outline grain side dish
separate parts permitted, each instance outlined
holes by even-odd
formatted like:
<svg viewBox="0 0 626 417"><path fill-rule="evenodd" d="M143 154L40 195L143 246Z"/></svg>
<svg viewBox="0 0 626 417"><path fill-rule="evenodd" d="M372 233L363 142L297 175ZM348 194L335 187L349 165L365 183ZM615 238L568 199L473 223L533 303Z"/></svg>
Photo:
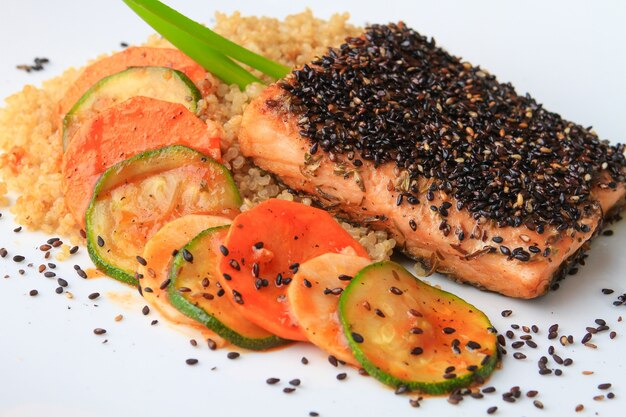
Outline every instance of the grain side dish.
<svg viewBox="0 0 626 417"><path fill-rule="evenodd" d="M0 168L2 175L0 186L1 204L8 205L7 191L15 191L20 195L10 210L16 215L16 221L32 230L40 230L69 237L74 244L84 242L79 226L67 208L61 188L62 181L61 164L63 153L56 117L56 105L83 69L71 69L66 71L60 76L46 82L39 88L30 85L6 99L6 106L0 109L0 148L6 153L0 156ZM274 60L293 67L300 66L326 51L328 46L341 44L346 37L358 34L361 29L348 23L348 14L335 14L328 21L315 18L310 11L286 17L284 21L263 17L244 17L237 13L232 15L216 14L215 31L243 46ZM262 92L262 86L252 85L242 92L237 86L229 86L208 74L212 92L201 101L201 117L211 119L223 125L223 161L231 169L244 201L243 210L272 197L311 203L309 198L301 198L291 193L273 177L248 162L240 153L236 140L243 112L248 103ZM373 259L387 259L396 243L382 231L375 231L342 222L343 226L367 248ZM155 35L148 40L147 46L170 47L170 43Z"/></svg>

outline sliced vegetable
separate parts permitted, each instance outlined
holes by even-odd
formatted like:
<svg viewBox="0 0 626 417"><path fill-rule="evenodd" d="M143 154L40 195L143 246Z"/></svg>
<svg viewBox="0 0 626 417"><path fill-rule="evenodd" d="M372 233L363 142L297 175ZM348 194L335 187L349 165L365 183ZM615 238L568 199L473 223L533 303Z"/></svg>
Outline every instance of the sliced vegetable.
<svg viewBox="0 0 626 417"><path fill-rule="evenodd" d="M97 61L86 68L69 88L59 103L58 113L62 119L83 95L89 89L101 79L131 67L142 66L156 66L172 68L182 72L198 87L203 94L208 94L212 87L206 80L206 70L182 52L176 49L170 48L138 47L130 47L122 51Z"/></svg>
<svg viewBox="0 0 626 417"><path fill-rule="evenodd" d="M127 5L141 17L145 21L178 48L182 50L188 55L205 68L228 84L237 84L242 90L249 84L256 82L262 83L259 79L238 65L220 52L201 42L198 42L190 37L188 33L157 15L139 6L135 3L130 1L126 1Z"/></svg>
<svg viewBox="0 0 626 417"><path fill-rule="evenodd" d="M144 16L149 13L169 23L187 34L188 38L187 43L200 42L229 57L259 70L265 74L276 79L283 78L292 70L288 67L277 63L246 49L214 32L210 29L188 18L180 13L157 0L125 0L126 3L141 17L145 20ZM154 29L161 33L160 28L153 25Z"/></svg>
<svg viewBox="0 0 626 417"><path fill-rule="evenodd" d="M187 316L202 324L233 344L245 348L255 350L262 350L284 344L288 342L255 325L243 317L238 309L234 308L222 289L216 277L219 275L218 266L220 248L230 226L220 226L203 231L184 247L175 257L169 275L170 283L168 291L169 299L174 307Z"/></svg>
<svg viewBox="0 0 626 417"><path fill-rule="evenodd" d="M144 97L134 97L112 107L85 121L72 138L64 155L62 169L64 177L63 190L67 206L81 225L85 225L85 213L99 176L112 165L145 151L175 144L187 145L215 159L219 159L220 155L219 143L222 132L219 126L211 122L206 124L182 105Z"/></svg>
<svg viewBox="0 0 626 417"><path fill-rule="evenodd" d="M143 251L142 257L145 262L137 263L137 272L141 278L138 283L141 287L144 299L165 318L172 323L179 324L201 331L205 338L210 338L216 343L216 347L221 347L228 344L225 340L198 322L184 315L171 305L167 292L170 267L176 253L200 232L209 228L230 224L231 219L223 217L207 215L190 214L181 217L166 224L147 241Z"/></svg>
<svg viewBox="0 0 626 417"><path fill-rule="evenodd" d="M368 258L334 253L327 253L309 260L301 264L288 287L287 296L293 314L309 341L339 359L354 365L359 365L351 351L337 312L339 297L342 291L348 284L352 277L371 262Z"/></svg>
<svg viewBox="0 0 626 417"><path fill-rule="evenodd" d="M86 214L87 243L90 256L98 268L112 277L137 286L137 280L134 276L137 264L137 255L142 254L145 243L166 223L187 214L214 214L233 218L242 202L238 191L227 169L210 158L190 148L176 145L142 153L113 166L105 172L97 183Z"/></svg>
<svg viewBox="0 0 626 417"><path fill-rule="evenodd" d="M360 271L340 296L339 312L342 323L355 357L369 374L384 383L396 387L405 386L409 389L432 394L443 394L486 378L495 368L498 361L496 334L488 318L479 310L458 297L423 283L398 264L388 261L373 264Z"/></svg>
<svg viewBox="0 0 626 417"><path fill-rule="evenodd" d="M63 145L65 149L70 138L85 120L112 106L135 96L143 96L184 105L188 110L195 113L198 101L202 98L200 92L190 79L180 71L164 67L133 67L123 71L104 78L92 86L78 101L66 115L63 122Z"/></svg>
<svg viewBox="0 0 626 417"><path fill-rule="evenodd" d="M283 338L293 340L307 340L306 336L292 315L286 294L287 288L299 264L328 252L353 254L364 257L368 256L364 248L357 242L325 211L298 203L275 199L271 199L237 216L230 229L220 258L220 282L229 298L247 319L274 334Z"/></svg>

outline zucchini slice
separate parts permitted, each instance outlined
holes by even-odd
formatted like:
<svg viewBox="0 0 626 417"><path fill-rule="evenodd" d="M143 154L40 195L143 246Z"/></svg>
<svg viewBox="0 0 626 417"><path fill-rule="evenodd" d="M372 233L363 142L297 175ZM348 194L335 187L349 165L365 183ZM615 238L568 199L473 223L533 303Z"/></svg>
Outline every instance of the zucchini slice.
<svg viewBox="0 0 626 417"><path fill-rule="evenodd" d="M395 387L404 386L410 390L415 390L430 394L443 394L485 379L495 368L499 359L495 330L484 313L458 297L423 283L398 264L388 261L371 264L359 272L341 295L339 305L340 318L354 355L368 373L383 383Z"/></svg>
<svg viewBox="0 0 626 417"><path fill-rule="evenodd" d="M201 94L193 82L182 72L171 68L151 66L132 67L101 79L88 90L84 94L68 112L63 119L63 148L65 149L72 135L86 119L116 104L135 96L142 96L180 104L184 105L187 109L195 113L197 107L197 103L201 98Z"/></svg>
<svg viewBox="0 0 626 417"><path fill-rule="evenodd" d="M235 345L252 350L263 350L289 342L274 335L250 322L242 316L238 309L233 306L230 294L226 294L217 280L220 246L224 240L230 225L207 229L202 232L181 249L175 257L170 268L168 294L170 303L182 313L204 325L217 334Z"/></svg>
<svg viewBox="0 0 626 417"><path fill-rule="evenodd" d="M134 273L138 265L137 256L142 254L146 242L165 224L172 220L188 214L210 214L234 218L241 204L240 195L228 170L210 158L188 147L175 145L141 153L115 165L105 171L96 184L92 198L86 213L87 246L91 258L99 269L114 278L133 285L138 285Z"/></svg>

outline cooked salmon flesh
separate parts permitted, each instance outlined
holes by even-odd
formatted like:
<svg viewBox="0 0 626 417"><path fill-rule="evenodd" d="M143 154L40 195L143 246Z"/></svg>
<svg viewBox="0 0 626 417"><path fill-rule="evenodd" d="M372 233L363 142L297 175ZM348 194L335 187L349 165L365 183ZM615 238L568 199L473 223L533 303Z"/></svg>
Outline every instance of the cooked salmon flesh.
<svg viewBox="0 0 626 417"><path fill-rule="evenodd" d="M240 150L257 165L275 175L289 187L309 195L321 205L356 223L388 231L405 254L424 263L428 268L472 285L512 297L533 298L543 294L575 265L591 239L603 226L608 216L619 211L626 201L624 146L601 141L593 132L546 110L529 96L519 96L509 84L502 84L484 70L451 55L401 23L370 26L361 37L350 38L342 45L269 87L245 109L239 136Z"/></svg>

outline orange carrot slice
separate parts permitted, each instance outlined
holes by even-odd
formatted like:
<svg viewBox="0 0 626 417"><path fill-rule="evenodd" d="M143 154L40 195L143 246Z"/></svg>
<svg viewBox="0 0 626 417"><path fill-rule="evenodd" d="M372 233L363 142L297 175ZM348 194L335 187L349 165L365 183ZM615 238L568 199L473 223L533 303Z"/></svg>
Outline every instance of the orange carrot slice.
<svg viewBox="0 0 626 417"><path fill-rule="evenodd" d="M206 70L190 58L177 49L169 48L139 47L130 47L125 50L98 61L86 68L68 90L60 101L58 107L58 112L61 121L64 116L89 88L104 77L120 72L130 67L141 66L156 66L173 68L182 72L197 86L205 96L210 90L211 86L206 80Z"/></svg>
<svg viewBox="0 0 626 417"><path fill-rule="evenodd" d="M288 287L287 296L293 314L310 342L337 358L358 367L360 363L354 358L343 330L338 313L339 296L354 276L371 262L368 258L350 255L327 253L309 260L301 264Z"/></svg>
<svg viewBox="0 0 626 417"><path fill-rule="evenodd" d="M66 204L78 222L84 227L85 223L85 213L92 195L94 186L99 176L111 166L136 154L146 151L176 144L188 146L217 160L220 160L220 143L221 129L216 123L202 121L182 105L144 97L134 97L106 110L85 122L73 136L64 155L62 169L63 177L63 188Z"/></svg>
<svg viewBox="0 0 626 417"><path fill-rule="evenodd" d="M220 263L220 283L234 304L248 320L282 338L294 340L309 340L292 315L286 294L288 286L301 263L325 253L346 253L364 257L368 256L364 248L356 241L325 211L298 203L275 199L271 199L238 216L234 219L223 248Z"/></svg>

